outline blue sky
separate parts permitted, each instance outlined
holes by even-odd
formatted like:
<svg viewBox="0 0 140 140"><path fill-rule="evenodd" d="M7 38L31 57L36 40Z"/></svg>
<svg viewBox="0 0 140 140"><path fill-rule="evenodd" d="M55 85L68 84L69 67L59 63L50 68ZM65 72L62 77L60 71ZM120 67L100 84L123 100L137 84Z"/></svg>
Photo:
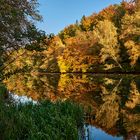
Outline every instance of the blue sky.
<svg viewBox="0 0 140 140"><path fill-rule="evenodd" d="M83 15L89 16L90 15L95 12L97 13L98 12L111 4L119 3L123 0L38 0L40 4L39 9L40 13L43 17L43 22L41 23L37 23L37 27L40 29L44 30L47 34L52 33L56 34L60 31L65 27L76 22L77 19L79 21Z"/></svg>

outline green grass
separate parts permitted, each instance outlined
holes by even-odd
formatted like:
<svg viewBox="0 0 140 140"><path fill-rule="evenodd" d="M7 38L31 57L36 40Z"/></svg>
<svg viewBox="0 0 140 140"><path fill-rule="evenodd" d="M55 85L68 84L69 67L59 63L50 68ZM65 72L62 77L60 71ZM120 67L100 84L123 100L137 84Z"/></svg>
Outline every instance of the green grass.
<svg viewBox="0 0 140 140"><path fill-rule="evenodd" d="M52 103L53 102L48 101L44 101L38 104L34 104L34 106L32 103L16 105L12 104L9 105L5 104L1 99L0 104L0 139L3 140L55 140L78 140L78 128L82 127L83 125L83 110L80 106L69 101Z"/></svg>

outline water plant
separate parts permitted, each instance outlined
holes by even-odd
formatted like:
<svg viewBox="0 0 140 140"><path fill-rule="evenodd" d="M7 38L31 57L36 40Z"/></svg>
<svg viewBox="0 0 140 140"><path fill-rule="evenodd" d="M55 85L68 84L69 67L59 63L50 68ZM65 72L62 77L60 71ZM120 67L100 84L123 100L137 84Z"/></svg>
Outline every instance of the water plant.
<svg viewBox="0 0 140 140"><path fill-rule="evenodd" d="M49 101L42 101L38 104L29 103L16 105L14 104L6 104L2 99L0 102L0 139L3 140L20 140L18 139L27 140L78 140L78 129L83 126L83 112L82 108L78 105L69 101L61 102L59 101L55 103L53 103Z"/></svg>

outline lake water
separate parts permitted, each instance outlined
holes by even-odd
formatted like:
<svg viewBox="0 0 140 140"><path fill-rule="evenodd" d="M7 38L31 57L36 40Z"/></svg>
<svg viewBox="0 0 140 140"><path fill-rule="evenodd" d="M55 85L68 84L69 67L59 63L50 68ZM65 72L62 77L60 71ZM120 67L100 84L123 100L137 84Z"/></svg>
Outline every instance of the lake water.
<svg viewBox="0 0 140 140"><path fill-rule="evenodd" d="M17 73L19 74L13 75L6 79L4 81L8 88L11 92L17 95L12 95L14 98L19 100L19 96L27 100L33 100L35 101L43 99L49 99L52 101L63 100L63 101L67 100L71 100L84 106L85 111L87 112L85 117L86 123L85 127L86 133L85 140L140 140L140 76L136 75L105 75L83 74L52 74L38 75L24 74Z"/></svg>

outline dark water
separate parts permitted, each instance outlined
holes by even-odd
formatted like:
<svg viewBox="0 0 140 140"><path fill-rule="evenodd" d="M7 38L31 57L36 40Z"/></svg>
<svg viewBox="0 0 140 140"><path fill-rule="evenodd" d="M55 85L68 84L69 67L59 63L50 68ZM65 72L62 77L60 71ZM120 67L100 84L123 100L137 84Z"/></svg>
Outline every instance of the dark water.
<svg viewBox="0 0 140 140"><path fill-rule="evenodd" d="M83 74L50 74L42 75L19 74L11 76L4 81L8 88L12 93L15 93L20 96L25 96L29 97L34 100L47 99L54 101L59 100L63 100L63 101L68 99L83 105L87 113L85 118L87 125L85 125L86 135L86 140L140 140L140 76L134 75L105 75Z"/></svg>

